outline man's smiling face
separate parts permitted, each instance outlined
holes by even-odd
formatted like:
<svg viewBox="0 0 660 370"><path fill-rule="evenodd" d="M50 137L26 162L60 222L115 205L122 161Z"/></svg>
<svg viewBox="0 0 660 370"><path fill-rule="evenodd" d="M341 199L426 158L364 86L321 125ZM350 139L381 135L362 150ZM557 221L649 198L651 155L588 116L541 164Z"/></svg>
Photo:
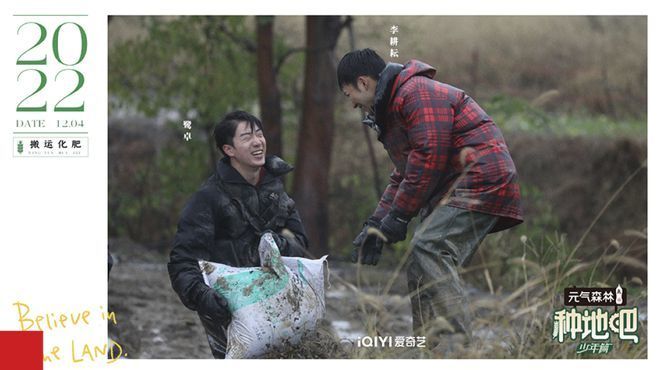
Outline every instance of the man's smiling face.
<svg viewBox="0 0 660 370"><path fill-rule="evenodd" d="M359 108L366 113L370 113L374 104L376 81L369 77L365 76L360 76L356 81L356 85L346 84L342 86L342 91L345 96L349 98L354 108Z"/></svg>
<svg viewBox="0 0 660 370"><path fill-rule="evenodd" d="M247 122L240 122L237 127L233 139L233 146L225 145L224 151L230 157L239 164L243 166L252 168L261 167L265 164L266 150L266 140L262 130L256 125L252 126Z"/></svg>

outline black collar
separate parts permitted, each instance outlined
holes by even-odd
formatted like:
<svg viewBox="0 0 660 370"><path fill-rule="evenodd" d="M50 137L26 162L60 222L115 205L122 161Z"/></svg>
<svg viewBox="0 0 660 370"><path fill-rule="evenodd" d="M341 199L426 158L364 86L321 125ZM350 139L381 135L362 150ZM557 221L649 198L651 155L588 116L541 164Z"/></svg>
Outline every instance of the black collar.
<svg viewBox="0 0 660 370"><path fill-rule="evenodd" d="M380 72L376 88L374 100L374 111L375 115L368 115L366 119L362 122L377 130L380 138L380 136L384 130L384 124L387 110L395 83L396 78L403 69L403 65L396 63L388 63L381 73Z"/></svg>
<svg viewBox="0 0 660 370"><path fill-rule="evenodd" d="M295 168L277 156L269 155L266 159L264 167L266 171L264 173L259 185L269 183L291 171ZM224 157L217 162L216 167L216 172L219 178L224 182L229 183L250 185L235 168L231 166L229 157Z"/></svg>

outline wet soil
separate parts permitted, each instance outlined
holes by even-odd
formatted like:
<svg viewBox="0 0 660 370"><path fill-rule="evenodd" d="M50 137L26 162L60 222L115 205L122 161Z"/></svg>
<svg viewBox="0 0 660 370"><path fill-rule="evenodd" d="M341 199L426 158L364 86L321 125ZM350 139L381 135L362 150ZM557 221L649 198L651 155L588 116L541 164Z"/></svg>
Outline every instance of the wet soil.
<svg viewBox="0 0 660 370"><path fill-rule="evenodd" d="M208 359L212 357L203 328L195 312L188 310L180 301L171 287L166 266L166 257L139 251L145 247L125 240L111 240L110 249L116 262L109 279L109 308L116 313L118 324L109 326L109 335L121 345L128 358L139 359ZM310 340L315 341L302 352L295 348L273 358L420 358L420 352L384 352L371 349L355 349L358 338L371 335L392 336L412 336L411 309L403 273L394 280L387 294L382 294L394 271L372 267L357 269L353 264L329 261L331 286L326 290L326 315L320 331L324 337ZM528 303L537 313L530 318L516 310L520 305L505 302L507 295L501 292L493 294L468 286L467 290L474 319L473 328L475 338L469 352L462 352L460 347L449 349L441 357L460 358L514 358L529 356L528 348L536 340L526 328L537 327L551 336L552 310L534 301ZM640 321L646 326L648 310L645 299L634 304L640 307ZM457 337L448 336L449 343L457 341Z"/></svg>

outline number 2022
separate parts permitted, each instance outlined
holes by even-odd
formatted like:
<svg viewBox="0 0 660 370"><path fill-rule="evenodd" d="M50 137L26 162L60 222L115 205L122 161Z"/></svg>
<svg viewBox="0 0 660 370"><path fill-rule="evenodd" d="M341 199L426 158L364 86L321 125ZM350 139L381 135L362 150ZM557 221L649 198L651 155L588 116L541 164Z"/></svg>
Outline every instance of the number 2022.
<svg viewBox="0 0 660 370"><path fill-rule="evenodd" d="M53 35L52 44L53 55L60 64L71 67L81 63L85 57L87 50L87 37L83 28L76 23L70 22L66 22L59 25L55 30ZM73 25L78 29L81 39L81 46L78 58L73 63L68 63L62 60L59 47L60 43L60 32L63 26L68 24ZM84 84L85 79L82 73L77 70L70 68L60 69L55 76L55 82L62 73L74 73L77 77L78 81L76 87L70 92L56 103L54 109L55 112L84 112L84 102L78 106L63 106L62 102L80 90ZM19 102L16 109L17 112L45 112L47 109L47 101L41 106L24 106L23 104L26 100L40 92L46 86L47 78L45 73L37 69L25 69L18 74L17 81L20 81L21 76L25 73L37 73L40 81L38 87L29 95ZM22 28L27 25L37 25L39 32L39 38L36 43L22 53L17 59L16 65L47 65L47 55L40 59L24 59L25 54L36 48L46 40L47 34L46 28L41 24L34 22L27 22L19 26L17 33L20 33Z"/></svg>

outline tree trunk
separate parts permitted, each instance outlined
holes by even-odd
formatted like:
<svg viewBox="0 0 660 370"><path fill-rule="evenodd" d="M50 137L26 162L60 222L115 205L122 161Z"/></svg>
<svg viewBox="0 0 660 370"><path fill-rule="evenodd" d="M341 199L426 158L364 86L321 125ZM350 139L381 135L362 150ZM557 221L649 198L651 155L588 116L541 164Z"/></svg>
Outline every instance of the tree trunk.
<svg viewBox="0 0 660 370"><path fill-rule="evenodd" d="M256 50L257 64L257 77L260 112L260 117L264 125L264 129L267 142L267 148L268 154L273 154L282 157L282 122L281 97L279 89L277 85L274 63L273 48L273 32L274 16L258 16L256 20L257 26L257 46Z"/></svg>
<svg viewBox="0 0 660 370"><path fill-rule="evenodd" d="M305 78L303 96L303 109L298 141L294 182L294 196L308 235L311 254L317 257L328 253L328 201L330 164L333 136L335 98L337 93L335 46L342 27L340 16L306 16L306 25Z"/></svg>
<svg viewBox="0 0 660 370"><path fill-rule="evenodd" d="M376 157L372 139L370 135L369 129L366 125L362 124L363 132L366 141L371 164L373 173L373 182L375 194L375 199L380 199L382 192L381 187L383 186L380 180L378 165L378 162ZM352 25L353 18L349 16L345 22L347 27L350 49L352 51L356 50L354 33L353 24Z"/></svg>

